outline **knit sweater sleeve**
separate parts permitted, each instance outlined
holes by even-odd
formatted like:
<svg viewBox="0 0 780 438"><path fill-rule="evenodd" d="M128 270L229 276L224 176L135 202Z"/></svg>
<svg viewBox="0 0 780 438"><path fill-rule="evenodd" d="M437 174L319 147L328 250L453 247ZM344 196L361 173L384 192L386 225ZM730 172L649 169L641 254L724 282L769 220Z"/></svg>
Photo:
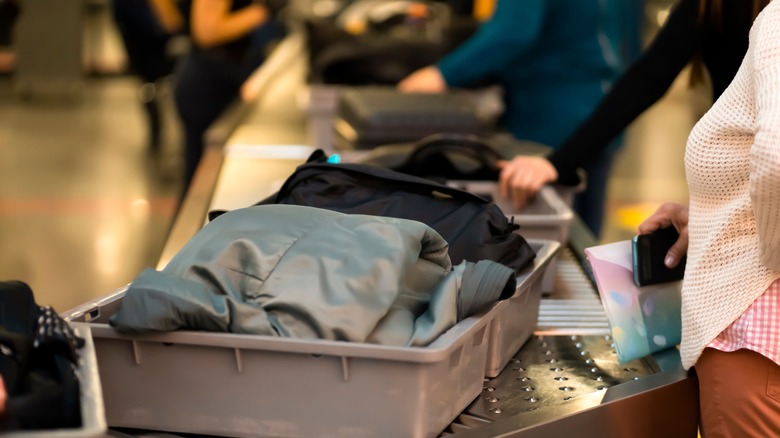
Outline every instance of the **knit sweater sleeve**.
<svg viewBox="0 0 780 438"><path fill-rule="evenodd" d="M750 194L757 225L759 239L760 261L770 269L780 273L780 14L768 16L755 31L754 38L759 42L754 53L756 106L757 117L756 121L757 129L750 155Z"/></svg>
<svg viewBox="0 0 780 438"><path fill-rule="evenodd" d="M438 66L448 85L452 87L468 86L488 76L498 73L521 54L530 49L540 37L547 7L547 0L499 0L492 18L480 27L476 33L459 47L439 61Z"/></svg>
<svg viewBox="0 0 780 438"><path fill-rule="evenodd" d="M706 34L705 26L698 20L699 0L681 0L671 12L665 24L642 55L620 78L591 115L549 158L559 175L559 182L565 183L577 181L576 169L583 166L608 146L610 142L643 112L660 99L667 91L677 76L700 49Z"/></svg>

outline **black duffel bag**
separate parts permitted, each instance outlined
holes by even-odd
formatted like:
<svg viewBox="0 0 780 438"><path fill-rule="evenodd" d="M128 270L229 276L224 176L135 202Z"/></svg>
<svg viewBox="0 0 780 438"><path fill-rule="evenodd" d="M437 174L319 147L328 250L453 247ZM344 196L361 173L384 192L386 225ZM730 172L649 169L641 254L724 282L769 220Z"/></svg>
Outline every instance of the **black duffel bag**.
<svg viewBox="0 0 780 438"><path fill-rule="evenodd" d="M497 205L479 196L429 180L370 165L360 164L335 164L326 162L327 156L319 149L287 179L279 191L258 204L286 204L316 207L352 214L363 214L416 220L425 223L438 232L449 244L449 255L454 265L464 260L474 262L481 260L489 260L501 263L518 272L531 263L536 255L524 238L516 232L519 227L504 215ZM210 219L214 218L220 212L211 212Z"/></svg>

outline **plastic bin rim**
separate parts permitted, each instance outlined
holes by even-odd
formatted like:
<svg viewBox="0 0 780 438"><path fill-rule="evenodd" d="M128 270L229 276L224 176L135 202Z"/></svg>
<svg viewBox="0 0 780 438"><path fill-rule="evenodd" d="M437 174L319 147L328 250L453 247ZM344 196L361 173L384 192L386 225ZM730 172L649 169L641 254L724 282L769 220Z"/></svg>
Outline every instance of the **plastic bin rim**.
<svg viewBox="0 0 780 438"><path fill-rule="evenodd" d="M268 350L313 355L370 358L420 363L431 363L443 360L467 341L472 333L484 327L493 319L493 307L463 320L454 325L427 346L415 347L407 347L317 339L313 340L244 334L182 330L164 333L134 334L121 334L108 324L87 322L95 337L103 339L115 339L136 342L176 344L245 350ZM71 320L80 318L94 307L90 302L67 313L64 319ZM103 304L122 298L126 287L112 295L113 300L102 299Z"/></svg>
<svg viewBox="0 0 780 438"><path fill-rule="evenodd" d="M532 284L534 280L542 275L544 270L543 268L550 263L561 247L561 243L555 240L537 239L532 239L528 238L526 241L535 250L536 254L533 265L526 268L517 276L517 290L513 296L520 294L526 285Z"/></svg>

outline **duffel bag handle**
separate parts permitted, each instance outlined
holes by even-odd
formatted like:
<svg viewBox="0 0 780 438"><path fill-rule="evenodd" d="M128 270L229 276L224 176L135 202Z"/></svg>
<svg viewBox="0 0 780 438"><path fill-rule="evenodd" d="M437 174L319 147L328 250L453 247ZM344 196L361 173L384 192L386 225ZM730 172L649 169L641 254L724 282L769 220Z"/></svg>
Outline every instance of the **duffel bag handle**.
<svg viewBox="0 0 780 438"><path fill-rule="evenodd" d="M454 154L464 156L477 162L480 166L480 171L498 174L500 170L497 162L503 159L500 153L490 146L486 140L476 135L455 133L443 133L428 136L419 141L410 155L404 168L413 169L414 174L421 175L425 173L425 163L432 157L439 155L447 155Z"/></svg>

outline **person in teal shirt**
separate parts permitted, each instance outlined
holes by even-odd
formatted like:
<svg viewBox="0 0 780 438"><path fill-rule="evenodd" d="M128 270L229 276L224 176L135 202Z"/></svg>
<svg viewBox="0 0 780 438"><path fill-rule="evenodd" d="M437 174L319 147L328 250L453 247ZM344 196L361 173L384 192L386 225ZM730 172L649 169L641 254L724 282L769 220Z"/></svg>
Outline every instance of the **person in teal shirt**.
<svg viewBox="0 0 780 438"><path fill-rule="evenodd" d="M494 13L469 39L434 65L417 71L398 84L399 90L409 92L442 92L449 88L468 87L493 82L503 86L505 111L500 124L518 139L536 142L557 148L591 112L606 93L623 66L619 48L627 24L621 15L621 0L499 0ZM607 178L614 148L586 169L588 188L578 199L578 212L597 235L600 230Z"/></svg>

